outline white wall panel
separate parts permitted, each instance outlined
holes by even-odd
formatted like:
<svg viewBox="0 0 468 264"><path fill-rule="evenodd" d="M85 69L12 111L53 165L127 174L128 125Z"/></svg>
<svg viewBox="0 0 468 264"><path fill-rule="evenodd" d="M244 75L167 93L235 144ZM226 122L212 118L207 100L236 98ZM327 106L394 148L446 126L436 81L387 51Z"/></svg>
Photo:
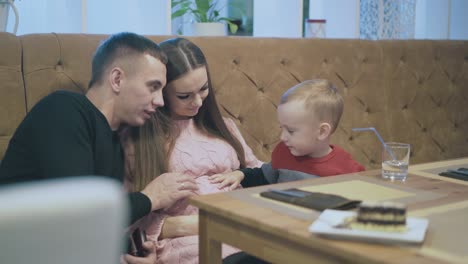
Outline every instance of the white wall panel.
<svg viewBox="0 0 468 264"><path fill-rule="evenodd" d="M302 37L303 17L303 0L254 0L253 35L259 37Z"/></svg>

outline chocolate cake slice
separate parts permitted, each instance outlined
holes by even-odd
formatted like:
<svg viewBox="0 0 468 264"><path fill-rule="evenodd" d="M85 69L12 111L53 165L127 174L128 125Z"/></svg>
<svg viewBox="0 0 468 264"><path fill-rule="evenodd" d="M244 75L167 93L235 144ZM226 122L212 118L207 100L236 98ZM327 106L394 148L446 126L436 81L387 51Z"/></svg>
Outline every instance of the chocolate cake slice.
<svg viewBox="0 0 468 264"><path fill-rule="evenodd" d="M350 227L354 229L391 232L406 232L406 206L403 204L395 202L362 202L358 208L357 217L350 223Z"/></svg>

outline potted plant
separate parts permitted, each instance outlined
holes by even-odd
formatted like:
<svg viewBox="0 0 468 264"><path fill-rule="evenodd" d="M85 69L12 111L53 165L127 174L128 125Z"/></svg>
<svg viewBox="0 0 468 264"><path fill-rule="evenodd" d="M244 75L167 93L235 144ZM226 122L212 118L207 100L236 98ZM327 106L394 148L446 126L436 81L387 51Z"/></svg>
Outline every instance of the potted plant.
<svg viewBox="0 0 468 264"><path fill-rule="evenodd" d="M224 23L228 24L231 33L235 33L238 29L238 26L232 22L230 18L220 16L220 12L221 8L219 8L217 0L172 0L172 19L182 16L186 14L191 14L194 20L193 27L194 33L197 35L225 35L225 25ZM215 31L207 32L203 32L199 30L205 30L203 29L214 30L219 33L212 33Z"/></svg>

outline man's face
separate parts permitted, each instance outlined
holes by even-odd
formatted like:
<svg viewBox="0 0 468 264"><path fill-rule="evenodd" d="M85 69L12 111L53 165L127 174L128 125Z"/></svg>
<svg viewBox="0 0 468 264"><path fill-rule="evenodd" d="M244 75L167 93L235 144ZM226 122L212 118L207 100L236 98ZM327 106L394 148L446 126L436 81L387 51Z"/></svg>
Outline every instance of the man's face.
<svg viewBox="0 0 468 264"><path fill-rule="evenodd" d="M124 123L131 126L142 126L146 120L149 119L151 114L155 112L156 108L164 105L162 90L166 83L166 67L161 61L149 55L143 55L132 61L131 65L132 69L123 73L122 83L118 98L118 104L120 105L116 110L118 113L116 117L120 119L120 123Z"/></svg>
<svg viewBox="0 0 468 264"><path fill-rule="evenodd" d="M209 92L207 72L206 67L200 67L185 74L181 77L168 83L165 93L168 106L172 117L177 119L194 117L198 112Z"/></svg>
<svg viewBox="0 0 468 264"><path fill-rule="evenodd" d="M303 102L296 100L279 105L277 111L278 121L281 128L281 140L289 149L292 155L297 156L314 156L314 154L317 150L318 138L320 131L320 124L312 114L305 109Z"/></svg>

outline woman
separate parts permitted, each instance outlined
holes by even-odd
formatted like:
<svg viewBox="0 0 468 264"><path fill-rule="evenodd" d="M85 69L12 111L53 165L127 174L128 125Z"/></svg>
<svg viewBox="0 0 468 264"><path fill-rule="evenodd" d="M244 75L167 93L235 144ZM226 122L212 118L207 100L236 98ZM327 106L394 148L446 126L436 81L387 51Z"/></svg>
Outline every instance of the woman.
<svg viewBox="0 0 468 264"><path fill-rule="evenodd" d="M230 172L240 168L260 166L262 162L257 159L245 142L235 124L232 120L223 118L218 108L212 86L207 63L203 53L194 43L182 38L175 38L160 43L161 48L168 55L167 72L167 86L163 89L165 105L147 124L140 128L132 128L129 133L129 140L124 142L127 158L127 183L132 190L139 190L156 176L166 172L177 172L193 176L198 184L199 194L213 193L228 190L210 182L208 176L216 174ZM198 210L184 199L179 201L173 206L157 212L153 212L137 224L147 231L148 238L156 242L158 263L198 263ZM223 257L238 251L232 247L223 247Z"/></svg>

